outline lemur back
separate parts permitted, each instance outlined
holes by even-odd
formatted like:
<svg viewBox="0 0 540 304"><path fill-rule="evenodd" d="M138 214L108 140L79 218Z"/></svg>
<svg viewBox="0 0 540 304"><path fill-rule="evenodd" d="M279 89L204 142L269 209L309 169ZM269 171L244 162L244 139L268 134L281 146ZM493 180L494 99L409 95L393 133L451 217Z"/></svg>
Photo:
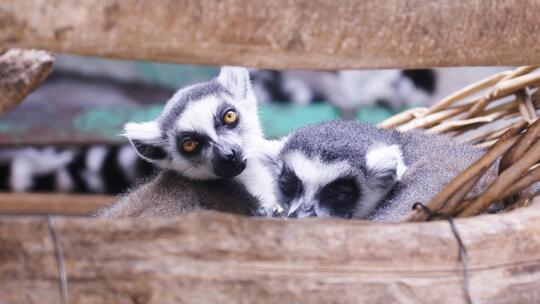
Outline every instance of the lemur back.
<svg viewBox="0 0 540 304"><path fill-rule="evenodd" d="M459 142L455 139L444 135L432 135L419 131L415 131L401 134L401 138L404 159L408 167L405 173L384 202L369 218L374 220L391 222L398 221L410 212L415 202L427 203L447 184L481 157L485 152L484 150L469 144ZM496 176L496 169L499 164L494 164L473 189L468 197L480 194Z"/></svg>
<svg viewBox="0 0 540 304"><path fill-rule="evenodd" d="M193 181L180 176L172 171L162 171L154 178L131 191L114 203L96 212L95 216L108 218L127 217L168 216L189 212L204 210L214 210L245 215L254 215L258 205L257 200L247 192L243 186L229 179L205 181Z"/></svg>

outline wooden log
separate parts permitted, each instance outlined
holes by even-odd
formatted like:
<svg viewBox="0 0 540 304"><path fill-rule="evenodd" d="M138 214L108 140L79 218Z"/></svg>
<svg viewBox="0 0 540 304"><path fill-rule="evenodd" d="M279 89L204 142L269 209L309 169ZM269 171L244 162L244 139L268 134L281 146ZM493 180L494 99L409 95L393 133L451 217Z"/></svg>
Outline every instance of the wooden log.
<svg viewBox="0 0 540 304"><path fill-rule="evenodd" d="M6 113L15 107L44 80L51 71L54 60L52 56L47 52L34 50L29 50L11 49L0 55L0 114ZM0 7L0 19L1 21L2 10Z"/></svg>
<svg viewBox="0 0 540 304"><path fill-rule="evenodd" d="M56 229L59 236L67 274L69 303L417 303L464 303L462 267L458 259L457 243L446 221L422 223L386 224L349 220L266 220L212 212L201 212L169 218L105 219L54 217ZM457 220L457 228L468 251L470 293L475 303L538 303L540 298L540 210L537 204L502 215L489 215ZM57 262L46 221L43 217L4 217L0 221L0 303L59 303Z"/></svg>
<svg viewBox="0 0 540 304"><path fill-rule="evenodd" d="M540 64L540 25L537 13L540 9L540 0L515 0L493 1L477 0L455 1L438 0L434 1L412 0L394 1L364 0L278 0L274 1L258 0L195 0L187 1L165 0L146 1L142 0L19 0L0 2L0 17L2 28L0 32L0 47L30 47L85 55L219 65L224 64L271 68L306 68L323 69L463 66Z"/></svg>
<svg viewBox="0 0 540 304"><path fill-rule="evenodd" d="M117 197L110 195L91 195L48 193L0 193L0 214L44 214L83 215L89 215L100 208L115 201Z"/></svg>

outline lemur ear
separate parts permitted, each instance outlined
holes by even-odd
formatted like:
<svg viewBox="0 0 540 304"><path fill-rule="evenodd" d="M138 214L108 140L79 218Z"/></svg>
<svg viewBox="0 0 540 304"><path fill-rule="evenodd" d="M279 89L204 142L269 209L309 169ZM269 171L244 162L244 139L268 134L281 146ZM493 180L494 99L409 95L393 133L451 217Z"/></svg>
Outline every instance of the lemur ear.
<svg viewBox="0 0 540 304"><path fill-rule="evenodd" d="M374 180L374 185L380 188L389 188L385 190L388 190L394 186L401 178L407 169L407 167L404 162L402 152L398 145L381 145L369 151L366 155L366 164L370 175Z"/></svg>
<svg viewBox="0 0 540 304"><path fill-rule="evenodd" d="M223 66L217 80L228 90L236 97L241 98L246 98L251 92L251 86L248 69L241 67L237 67Z"/></svg>
<svg viewBox="0 0 540 304"><path fill-rule="evenodd" d="M161 144L161 133L157 122L151 121L152 122L140 123L127 123L122 134L123 136L127 137L138 154L144 159L150 162L155 162L163 159L167 157L167 153L163 148Z"/></svg>

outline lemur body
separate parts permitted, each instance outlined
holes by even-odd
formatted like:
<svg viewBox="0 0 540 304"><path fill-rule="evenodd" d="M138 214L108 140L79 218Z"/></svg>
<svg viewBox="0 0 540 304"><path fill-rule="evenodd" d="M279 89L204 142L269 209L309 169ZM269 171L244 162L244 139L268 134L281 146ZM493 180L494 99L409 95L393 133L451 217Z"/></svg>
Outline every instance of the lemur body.
<svg viewBox="0 0 540 304"><path fill-rule="evenodd" d="M159 216L168 216L202 210L214 210L245 215L255 215L258 207L258 201L246 191L242 185L230 179L219 179L207 181L196 181L185 178L172 171L162 171L154 178L126 194L113 204L99 210L95 215L99 217L136 217Z"/></svg>
<svg viewBox="0 0 540 304"><path fill-rule="evenodd" d="M176 171L179 175L192 180L202 181L225 178L231 178L245 187L249 193L258 199L261 204L260 212L267 215L282 211L276 199L274 181L270 168L266 164L278 154L282 142L268 140L264 138L259 122L257 110L257 102L252 90L247 70L243 68L224 67L218 77L207 82L189 86L180 90L169 100L160 116L154 121L143 123L128 123L124 134L131 142L141 157L163 169Z"/></svg>
<svg viewBox="0 0 540 304"><path fill-rule="evenodd" d="M415 202L426 202L454 177L480 157L484 151L471 145L460 143L446 136L429 135L421 132L400 133L396 131L380 129L372 126L355 122L335 121L304 127L289 135L277 160L278 192L284 205L288 207L287 216L292 217L308 217L312 216L373 219L379 221L398 221L409 212ZM482 188L487 181L483 179L477 189Z"/></svg>

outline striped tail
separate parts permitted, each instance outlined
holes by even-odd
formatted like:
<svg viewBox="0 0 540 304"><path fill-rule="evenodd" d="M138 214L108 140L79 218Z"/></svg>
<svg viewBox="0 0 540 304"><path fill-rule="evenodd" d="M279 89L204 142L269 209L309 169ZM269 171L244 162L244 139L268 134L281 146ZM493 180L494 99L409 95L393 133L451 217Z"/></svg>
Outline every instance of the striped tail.
<svg viewBox="0 0 540 304"><path fill-rule="evenodd" d="M146 178L152 174L154 170L153 166L137 156L129 144L122 146L93 146L61 149L53 147L4 149L0 151L0 190L18 192L55 192L116 194L125 191L139 180Z"/></svg>

